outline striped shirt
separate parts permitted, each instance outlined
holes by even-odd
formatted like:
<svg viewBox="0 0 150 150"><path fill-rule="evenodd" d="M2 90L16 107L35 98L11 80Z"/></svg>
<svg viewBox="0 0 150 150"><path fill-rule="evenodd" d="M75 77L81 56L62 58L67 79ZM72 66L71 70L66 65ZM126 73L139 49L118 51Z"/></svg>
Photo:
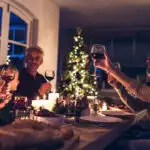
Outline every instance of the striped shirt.
<svg viewBox="0 0 150 150"><path fill-rule="evenodd" d="M127 90L121 85L120 87L116 89L117 92L122 102L133 112L137 112L142 110L146 108L146 104L148 104L142 101L141 100L141 99L134 96L127 92Z"/></svg>
<svg viewBox="0 0 150 150"><path fill-rule="evenodd" d="M136 80L132 80L132 82L128 85L130 86L126 87L127 91L132 94L141 99L141 100L149 103L150 101L150 87L144 84L139 84Z"/></svg>

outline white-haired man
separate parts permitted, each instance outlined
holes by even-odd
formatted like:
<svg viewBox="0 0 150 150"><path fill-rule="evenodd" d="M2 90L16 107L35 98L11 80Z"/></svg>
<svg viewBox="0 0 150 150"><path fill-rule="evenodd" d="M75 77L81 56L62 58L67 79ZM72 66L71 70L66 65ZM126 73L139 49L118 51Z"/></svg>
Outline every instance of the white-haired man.
<svg viewBox="0 0 150 150"><path fill-rule="evenodd" d="M31 46L33 47L29 47L26 51L25 57L25 61L26 67L24 68L20 71L19 80L20 82L17 89L17 95L27 96L29 100L29 104L30 104L32 99L35 99L36 96L42 96L46 93L51 89L51 84L47 82L43 75L39 74L38 71L39 66L43 63L43 55L44 55L43 51L40 47L36 46Z"/></svg>

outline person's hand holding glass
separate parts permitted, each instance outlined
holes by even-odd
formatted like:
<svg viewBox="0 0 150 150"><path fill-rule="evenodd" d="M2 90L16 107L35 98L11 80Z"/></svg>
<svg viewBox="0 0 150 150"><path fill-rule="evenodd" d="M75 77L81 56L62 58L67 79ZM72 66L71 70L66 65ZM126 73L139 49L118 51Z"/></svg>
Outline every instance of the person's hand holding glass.
<svg viewBox="0 0 150 150"><path fill-rule="evenodd" d="M49 92L51 88L51 84L47 82L48 83L43 83L39 89L38 92L40 96L45 96L43 95Z"/></svg>
<svg viewBox="0 0 150 150"><path fill-rule="evenodd" d="M44 76L47 81L47 82L42 84L38 91L39 95L43 97L44 95L50 92L51 92L51 88L52 86L50 82L51 81L53 80L55 76L55 72L52 70L46 70Z"/></svg>
<svg viewBox="0 0 150 150"><path fill-rule="evenodd" d="M10 83L15 77L15 70L8 66L3 66L5 67L1 68L0 75L1 79L0 80L0 109L4 107L5 107L5 106L9 101L11 99L12 95L10 92Z"/></svg>
<svg viewBox="0 0 150 150"><path fill-rule="evenodd" d="M91 49L91 55L94 62L95 67L99 68L107 72L109 72L109 71L112 67L113 66L107 54L105 46L104 46L100 44L94 44Z"/></svg>
<svg viewBox="0 0 150 150"><path fill-rule="evenodd" d="M46 80L50 81L49 82L53 80L55 78L55 74L54 70L46 70L45 72L45 76Z"/></svg>
<svg viewBox="0 0 150 150"><path fill-rule="evenodd" d="M5 83L2 88L1 91L2 93L5 92L3 93L10 92L10 83L13 79L14 81L16 71L12 68L10 67L12 66L5 66L7 67L3 67L1 70L0 74L1 78Z"/></svg>
<svg viewBox="0 0 150 150"><path fill-rule="evenodd" d="M108 80L108 82L113 88L118 89L122 86L121 85L114 77L109 74L108 75L107 82ZM120 64L118 63L114 63L114 66L116 70L120 70L121 68L120 69Z"/></svg>

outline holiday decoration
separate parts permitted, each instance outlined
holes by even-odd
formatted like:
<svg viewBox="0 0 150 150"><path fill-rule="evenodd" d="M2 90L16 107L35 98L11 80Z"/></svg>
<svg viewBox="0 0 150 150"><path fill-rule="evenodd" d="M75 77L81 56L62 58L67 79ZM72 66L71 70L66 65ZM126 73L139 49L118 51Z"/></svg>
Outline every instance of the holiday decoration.
<svg viewBox="0 0 150 150"><path fill-rule="evenodd" d="M10 56L8 54L7 57L6 63L8 66L11 62Z"/></svg>
<svg viewBox="0 0 150 150"><path fill-rule="evenodd" d="M85 95L95 95L97 94L95 86L96 83L94 82L95 78L89 73L89 56L87 52L86 47L84 43L84 40L82 36L82 32L81 28L77 28L77 35L73 37L74 41L74 45L71 51L69 52L67 61L65 67L66 67L59 82L59 89L58 87L59 93L63 94L61 95L66 95L72 98L76 98Z"/></svg>

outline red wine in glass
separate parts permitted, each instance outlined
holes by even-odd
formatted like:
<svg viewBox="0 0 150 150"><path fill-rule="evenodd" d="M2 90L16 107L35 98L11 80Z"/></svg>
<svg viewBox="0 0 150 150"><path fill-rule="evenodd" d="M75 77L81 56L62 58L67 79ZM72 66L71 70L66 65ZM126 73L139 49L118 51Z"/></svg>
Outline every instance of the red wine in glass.
<svg viewBox="0 0 150 150"><path fill-rule="evenodd" d="M104 45L98 44L94 44L91 49L91 54L92 58L97 59L105 59L104 53L106 50Z"/></svg>
<svg viewBox="0 0 150 150"><path fill-rule="evenodd" d="M13 79L14 81L16 71L10 67L5 67L1 70L0 74L3 81L4 80L5 81L5 85L3 86L2 91L5 92L7 90L9 82L10 83Z"/></svg>
<svg viewBox="0 0 150 150"><path fill-rule="evenodd" d="M96 53L91 53L92 58L97 59L105 59L104 54Z"/></svg>
<svg viewBox="0 0 150 150"><path fill-rule="evenodd" d="M55 72L54 71L46 70L45 73L45 77L48 81L52 81L53 80L55 76Z"/></svg>

